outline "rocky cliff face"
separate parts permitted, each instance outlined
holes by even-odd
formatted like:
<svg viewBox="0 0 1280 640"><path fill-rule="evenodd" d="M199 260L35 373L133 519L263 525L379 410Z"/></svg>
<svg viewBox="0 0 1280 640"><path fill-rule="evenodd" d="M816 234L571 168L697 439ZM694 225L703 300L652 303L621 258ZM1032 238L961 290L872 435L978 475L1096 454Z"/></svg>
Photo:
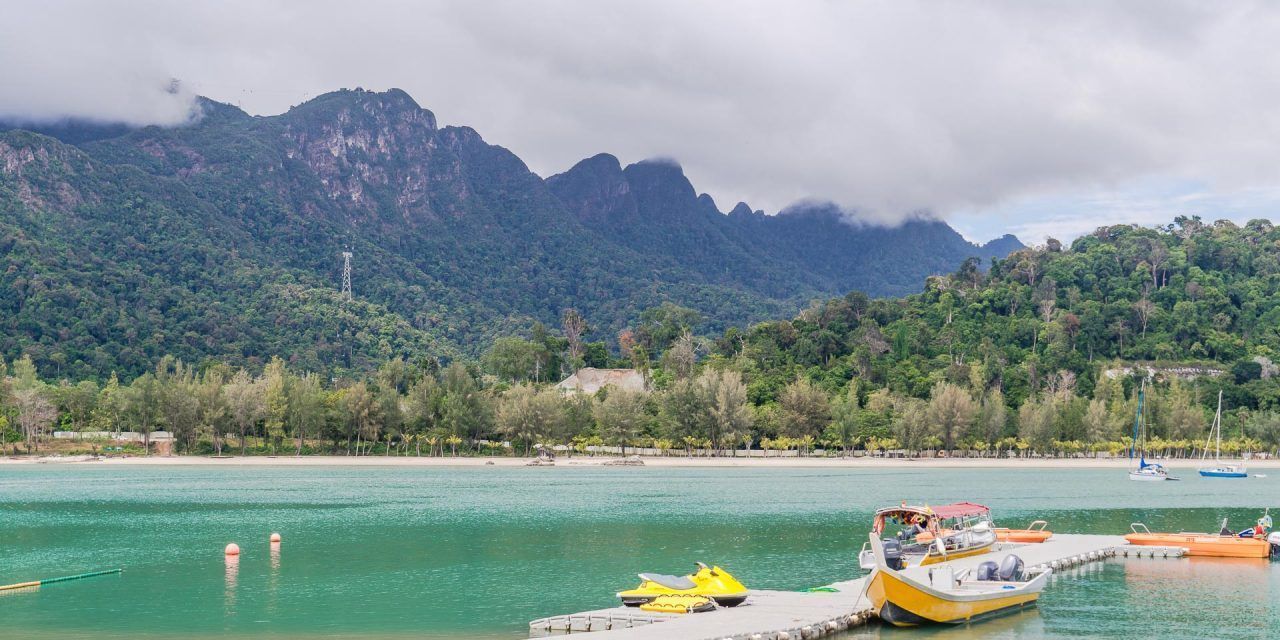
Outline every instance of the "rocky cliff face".
<svg viewBox="0 0 1280 640"><path fill-rule="evenodd" d="M162 245L170 268L151 265L179 283L196 275L210 286L212 273L235 274L241 296L259 298L268 291L295 293L271 298L290 307L272 312L274 330L250 322L232 343L270 355L285 343L270 337L292 324L288 315L330 304L297 293L337 288L340 251L354 251L356 296L392 318L358 339L330 333L312 357L323 362L342 352L342 344L381 344L365 356L390 356L400 344L434 344L439 351L480 352L494 336L526 330L534 321L554 324L563 308L578 307L603 339L630 324L644 308L670 301L701 311L707 331L791 313L810 299L860 288L875 296L917 291L928 273L953 270L967 256L1006 250L1008 239L993 249L971 246L942 223L911 224L892 230L850 225L828 211L766 216L741 203L726 215L671 162L647 161L623 167L613 155L596 155L545 181L508 150L489 143L469 127L438 126L435 116L402 91L375 92L343 90L319 97L278 116L252 117L229 105L204 100L199 120L185 127L82 132L79 149L26 131L0 132L0 206L19 206L33 214L8 232L30 236L40 216L73 215L85 221L81 234L147 219L147 240L110 234L102 237L123 262ZM153 280L135 282L134 305L164 299L197 315L209 289ZM161 314L145 321L169 342L180 325ZM121 328L60 328L70 336L114 336ZM400 325L413 335L406 343L381 332ZM222 348L215 342L182 348L213 354ZM48 247L82 241L48 236ZM23 337L20 331L5 355L14 356ZM179 252L173 238L200 250ZM87 292L103 284L77 279ZM29 297L30 279L23 279L21 295ZM83 179L106 171L111 179Z"/></svg>

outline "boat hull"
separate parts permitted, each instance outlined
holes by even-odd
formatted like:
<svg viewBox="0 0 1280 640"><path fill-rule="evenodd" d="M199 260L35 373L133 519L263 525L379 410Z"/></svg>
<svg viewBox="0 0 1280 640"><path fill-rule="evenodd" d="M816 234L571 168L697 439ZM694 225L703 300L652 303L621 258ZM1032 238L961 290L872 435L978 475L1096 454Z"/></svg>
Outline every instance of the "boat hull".
<svg viewBox="0 0 1280 640"><path fill-rule="evenodd" d="M1170 478L1166 475L1139 472L1133 471L1135 472L1129 472L1129 479L1135 481L1154 482L1165 481Z"/></svg>
<svg viewBox="0 0 1280 640"><path fill-rule="evenodd" d="M1242 470L1237 471L1233 470L1213 469L1199 469L1199 475L1203 477L1224 478L1247 478L1248 476L1247 472Z"/></svg>
<svg viewBox="0 0 1280 640"><path fill-rule="evenodd" d="M964 624L1014 612L1035 604L1042 584L1004 596L997 594L980 596L971 594L959 596L935 591L915 585L890 572L878 571L872 577L867 593L878 616L884 621L896 626L907 627L931 624Z"/></svg>
<svg viewBox="0 0 1280 640"><path fill-rule="evenodd" d="M1002 529L994 529L998 540L1002 542L1025 543L1042 543L1051 538L1052 533L1048 531L1027 529L1022 530Z"/></svg>
<svg viewBox="0 0 1280 640"><path fill-rule="evenodd" d="M1246 558L1267 558L1270 554L1270 545L1265 539L1245 538L1207 534L1185 533L1135 533L1124 536L1129 544L1143 546L1164 546L1185 548L1187 556Z"/></svg>
<svg viewBox="0 0 1280 640"><path fill-rule="evenodd" d="M954 625L978 622L992 618L1010 614L1035 606L1036 602L1033 600L1020 602L974 616L949 620L934 620L925 618L903 608L891 602L887 602L880 610L878 614L881 620L897 627L912 627L939 624L945 624Z"/></svg>

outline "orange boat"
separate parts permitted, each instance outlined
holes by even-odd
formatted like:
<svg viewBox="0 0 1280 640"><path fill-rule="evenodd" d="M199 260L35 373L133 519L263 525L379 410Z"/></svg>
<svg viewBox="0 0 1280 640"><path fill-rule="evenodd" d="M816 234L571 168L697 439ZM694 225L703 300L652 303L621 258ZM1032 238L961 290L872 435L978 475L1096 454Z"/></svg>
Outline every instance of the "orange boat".
<svg viewBox="0 0 1280 640"><path fill-rule="evenodd" d="M1272 544L1265 538L1249 538L1232 535L1188 532L1172 533L1153 533L1142 523L1135 523L1130 526L1133 532L1124 538L1129 544L1143 546L1164 546L1185 548L1188 556L1243 558L1268 558L1272 551Z"/></svg>
<svg viewBox="0 0 1280 640"><path fill-rule="evenodd" d="M997 541L1015 543L1043 543L1052 537L1052 532L1046 530L1047 522L1043 520L1036 520L1030 524L1028 528L1024 529L995 528L991 530L996 534ZM924 544L932 541L934 537L930 532L923 532L917 536L916 540ZM954 532L948 529L943 529L940 533L945 536Z"/></svg>
<svg viewBox="0 0 1280 640"><path fill-rule="evenodd" d="M1017 543L1043 543L1052 537L1052 532L1046 530L1047 522L1043 520L1036 520L1025 529L1016 529L998 528L994 529L998 541Z"/></svg>

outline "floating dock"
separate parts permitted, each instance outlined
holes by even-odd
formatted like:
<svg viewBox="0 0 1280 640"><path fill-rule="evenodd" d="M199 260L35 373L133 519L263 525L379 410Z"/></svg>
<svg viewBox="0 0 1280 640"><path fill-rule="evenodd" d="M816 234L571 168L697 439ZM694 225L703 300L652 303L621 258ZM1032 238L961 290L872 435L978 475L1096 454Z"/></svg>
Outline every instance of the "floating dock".
<svg viewBox="0 0 1280 640"><path fill-rule="evenodd" d="M747 602L736 607L695 614L669 614L645 612L633 607L617 607L537 619L529 624L531 637L590 632L606 632L606 640L667 640L675 638L693 640L810 640L831 635L865 623L874 616L864 592L865 577L828 585L834 592L800 592L753 590ZM1034 544L999 544L992 553L906 570L924 572L935 567L949 565L959 572L1008 553L1017 553L1029 568L1042 566L1060 570L1115 557L1181 557L1186 550L1175 547L1137 547L1126 544L1122 536L1055 534L1048 542Z"/></svg>

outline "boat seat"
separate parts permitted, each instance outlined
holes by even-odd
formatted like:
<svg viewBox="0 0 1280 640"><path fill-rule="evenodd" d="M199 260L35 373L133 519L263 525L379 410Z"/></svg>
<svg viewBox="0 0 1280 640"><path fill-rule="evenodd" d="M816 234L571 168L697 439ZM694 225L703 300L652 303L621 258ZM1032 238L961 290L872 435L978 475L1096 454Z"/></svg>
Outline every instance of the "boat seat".
<svg viewBox="0 0 1280 640"><path fill-rule="evenodd" d="M675 576L666 574L646 573L642 573L638 576L643 580L650 581L671 589L682 590L686 590L695 588L696 584L688 578L683 576Z"/></svg>

